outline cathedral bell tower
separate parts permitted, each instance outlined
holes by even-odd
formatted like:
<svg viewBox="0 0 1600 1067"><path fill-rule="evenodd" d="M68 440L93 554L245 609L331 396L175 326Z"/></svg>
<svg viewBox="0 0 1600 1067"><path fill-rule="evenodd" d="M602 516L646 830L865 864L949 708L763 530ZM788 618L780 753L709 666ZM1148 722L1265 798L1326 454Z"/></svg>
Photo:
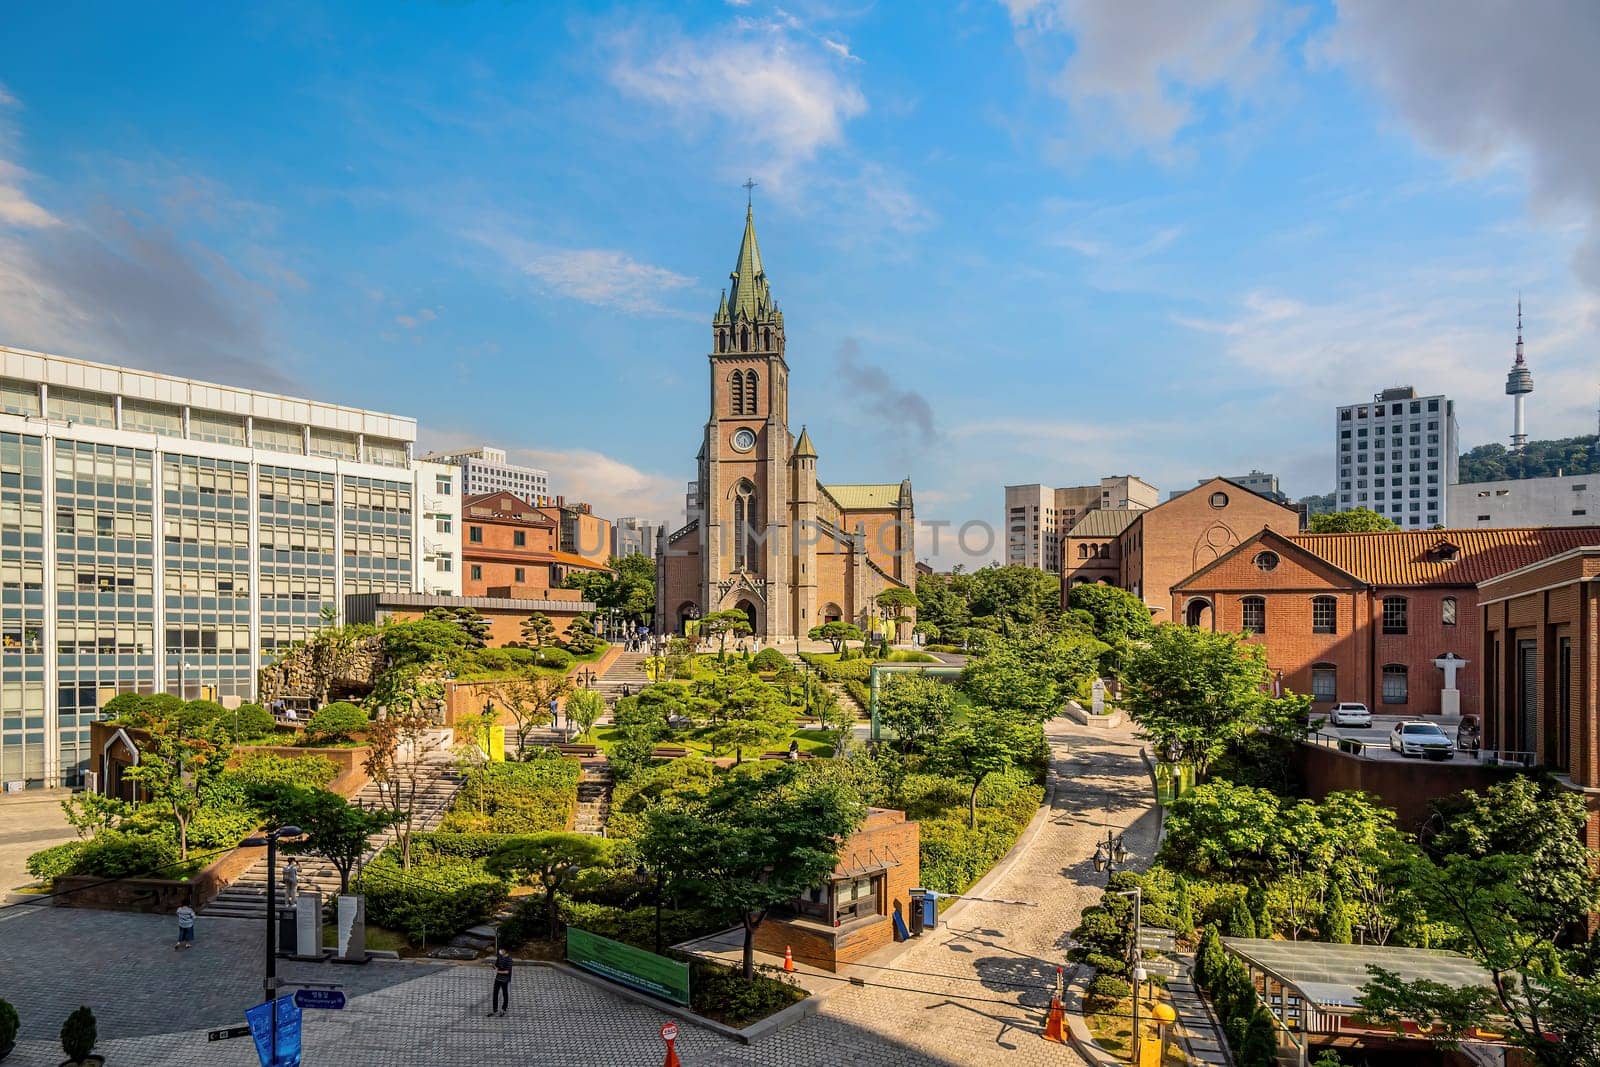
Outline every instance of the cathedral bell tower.
<svg viewBox="0 0 1600 1067"><path fill-rule="evenodd" d="M701 453L700 490L704 528L701 600L706 613L734 609L746 611L758 636L791 636L794 632L791 580L787 564L791 556L789 510L792 495L789 483L791 442L787 426L787 374L783 315L774 299L762 263L753 222L753 211L749 206L736 263L713 319L712 350L709 354L711 406Z"/></svg>

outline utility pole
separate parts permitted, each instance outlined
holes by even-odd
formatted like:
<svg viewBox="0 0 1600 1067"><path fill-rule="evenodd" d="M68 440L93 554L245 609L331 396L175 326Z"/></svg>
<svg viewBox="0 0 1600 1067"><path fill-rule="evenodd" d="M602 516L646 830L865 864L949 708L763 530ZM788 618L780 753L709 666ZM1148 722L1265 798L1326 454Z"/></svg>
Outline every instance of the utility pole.
<svg viewBox="0 0 1600 1067"><path fill-rule="evenodd" d="M284 838L297 838L304 834L298 826L289 825L280 827L262 836L248 838L240 844L246 847L266 846L267 852L267 903L265 948L264 1003L271 1003L270 1055L276 1059L278 1025L277 990L281 985L276 973L277 930L276 883L275 867L278 841Z"/></svg>

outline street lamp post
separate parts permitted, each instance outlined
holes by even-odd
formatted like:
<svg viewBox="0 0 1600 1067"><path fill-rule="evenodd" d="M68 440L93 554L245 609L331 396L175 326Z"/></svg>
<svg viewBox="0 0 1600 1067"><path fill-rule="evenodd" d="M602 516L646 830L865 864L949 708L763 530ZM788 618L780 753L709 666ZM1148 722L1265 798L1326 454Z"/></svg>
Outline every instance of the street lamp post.
<svg viewBox="0 0 1600 1067"><path fill-rule="evenodd" d="M1132 980L1132 1022L1133 1026L1132 1047L1132 1061L1139 1064L1140 1046L1140 989L1146 974L1140 963L1139 931L1142 925L1142 887L1136 886L1130 889L1110 891L1114 894L1133 898L1132 936L1128 959ZM1108 877L1120 867L1125 867L1130 856L1122 834L1114 834L1108 827L1104 841L1097 842L1093 859L1094 870L1098 873L1106 873Z"/></svg>
<svg viewBox="0 0 1600 1067"><path fill-rule="evenodd" d="M277 931L276 878L275 868L278 842L282 839L300 837L304 833L299 826L287 825L273 830L264 835L248 838L241 843L241 847L258 847L265 845L267 852L267 901L264 993L264 1003L272 1003L269 1047L276 1058L277 1008L277 990L280 985L276 972Z"/></svg>

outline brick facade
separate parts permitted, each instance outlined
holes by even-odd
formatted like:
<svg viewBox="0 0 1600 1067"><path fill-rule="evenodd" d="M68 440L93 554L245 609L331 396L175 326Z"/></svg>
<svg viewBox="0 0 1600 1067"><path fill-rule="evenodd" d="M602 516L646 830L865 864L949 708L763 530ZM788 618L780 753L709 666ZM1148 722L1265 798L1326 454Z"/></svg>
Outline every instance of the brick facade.
<svg viewBox="0 0 1600 1067"><path fill-rule="evenodd" d="M558 521L507 491L467 498L463 503L462 563L463 596L529 600L558 599L568 573L574 569L604 569L604 564L560 549Z"/></svg>
<svg viewBox="0 0 1600 1067"><path fill-rule="evenodd" d="M1212 562L1264 528L1292 534L1300 528L1297 512L1224 479L1215 478L1150 510L1141 512L1116 536L1076 536L1070 530L1062 544L1062 603L1073 585L1101 581L1131 590L1150 606L1158 621L1167 621L1172 587L1189 575Z"/></svg>
<svg viewBox="0 0 1600 1067"><path fill-rule="evenodd" d="M897 912L910 925L910 889L920 883L920 824L906 820L903 812L887 809L872 809L860 828L842 844L832 881L835 886L864 878L881 879L875 915L853 918L834 926L819 917L770 918L755 930L756 950L781 956L787 947L799 962L830 971L860 959L894 941L893 915Z"/></svg>

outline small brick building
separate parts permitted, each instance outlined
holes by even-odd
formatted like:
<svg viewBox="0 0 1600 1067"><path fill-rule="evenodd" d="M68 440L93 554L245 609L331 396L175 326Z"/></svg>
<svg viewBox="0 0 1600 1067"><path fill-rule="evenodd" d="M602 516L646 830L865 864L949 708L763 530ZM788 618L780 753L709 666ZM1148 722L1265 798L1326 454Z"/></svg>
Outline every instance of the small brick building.
<svg viewBox="0 0 1600 1067"><path fill-rule="evenodd" d="M1554 770L1558 783L1583 795L1590 814L1586 836L1589 849L1600 851L1600 531L1589 527L1585 544L1480 583L1478 594L1482 625L1480 656L1485 665L1483 747L1532 754L1536 763Z"/></svg>
<svg viewBox="0 0 1600 1067"><path fill-rule="evenodd" d="M1172 618L1219 631L1251 631L1251 642L1263 645L1285 688L1313 695L1315 710L1325 712L1335 701L1361 701L1378 714L1436 715L1444 711L1445 671L1435 662L1450 656L1463 661L1455 670L1460 714L1479 714L1483 673L1477 584L1585 543L1600 543L1600 528L1425 530L1373 533L1285 535L1265 529L1172 588Z"/></svg>
<svg viewBox="0 0 1600 1067"><path fill-rule="evenodd" d="M487 643L490 647L502 647L523 641L521 626L535 612L545 614L554 625L556 636L565 637L576 615L595 611L594 603L583 600L581 591L576 589L551 589L538 599L518 599L489 596L451 596L439 594L399 593L350 594L346 598L346 619L352 623L382 624L387 621L407 621L419 619L435 608L454 609L465 607L477 612L488 620L490 627Z"/></svg>
<svg viewBox="0 0 1600 1067"><path fill-rule="evenodd" d="M831 972L893 942L893 917L896 912L910 925L910 889L920 883L920 826L897 810L872 808L860 828L841 845L838 864L827 883L816 888L756 928L755 949L780 956L789 948L798 962Z"/></svg>
<svg viewBox="0 0 1600 1067"><path fill-rule="evenodd" d="M604 562L558 548L559 527L557 519L507 491L471 496L462 502L463 596L522 600L561 599L550 595L559 591L572 570L607 570Z"/></svg>

